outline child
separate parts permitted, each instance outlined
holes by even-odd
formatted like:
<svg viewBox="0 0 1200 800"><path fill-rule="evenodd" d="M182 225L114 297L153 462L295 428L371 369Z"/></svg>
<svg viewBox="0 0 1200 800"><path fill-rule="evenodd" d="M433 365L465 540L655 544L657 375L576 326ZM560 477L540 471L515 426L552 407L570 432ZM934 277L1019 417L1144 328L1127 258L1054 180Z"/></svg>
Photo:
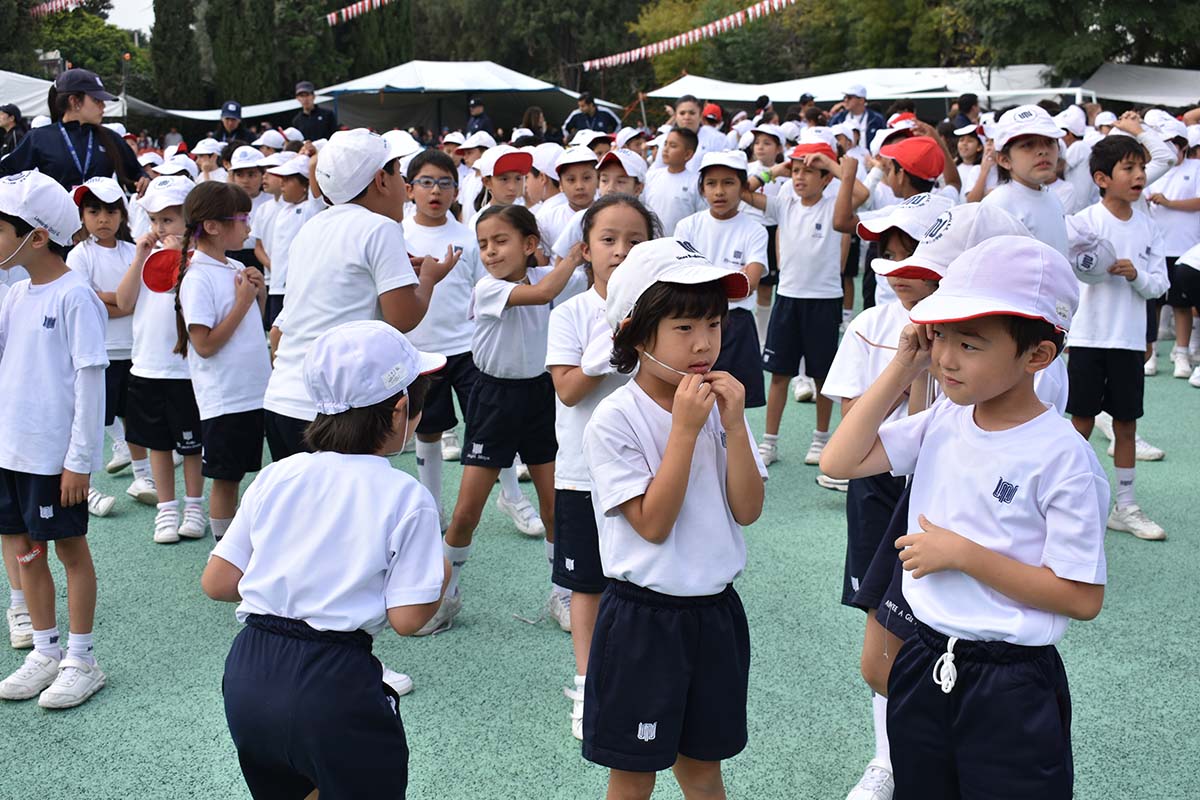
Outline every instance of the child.
<svg viewBox="0 0 1200 800"><path fill-rule="evenodd" d="M983 125L972 124L956 130L956 159L964 200L968 202L978 202L999 183L991 141L987 136Z"/></svg>
<svg viewBox="0 0 1200 800"><path fill-rule="evenodd" d="M1092 451L1034 390L1035 374L1054 363L1078 299L1078 285L1065 258L1048 245L1025 237L997 236L965 252L951 265L937 292L914 306L893 360L844 418L820 461L826 474L853 479L888 472L913 476L906 534L895 541L904 568L903 593L915 617L915 633L898 653L888 681L887 721L893 756L896 797L951 798L970 796L1071 798L1073 780L1069 688L1056 648L1070 619L1092 619L1101 609L1106 575L1102 521L1108 493L1104 475ZM937 378L947 398L925 412L888 423L888 414L926 367ZM1002 751L1004 770L987 768Z"/></svg>
<svg viewBox="0 0 1200 800"><path fill-rule="evenodd" d="M251 218L259 208L273 200L271 195L263 192L263 157L255 148L248 146L239 146L230 156L230 168L231 182L243 190L251 200ZM245 266L261 270L262 264L255 253L256 238L251 235L229 255Z"/></svg>
<svg viewBox="0 0 1200 800"><path fill-rule="evenodd" d="M742 193L748 185L746 155L740 151L705 153L699 172L699 192L709 206L708 210L686 217L677 224L675 238L689 242L713 263L724 268L738 269L746 274L752 294L757 292L760 280L766 270L768 237L762 223L739 211ZM731 301L722 336L721 354L713 369L731 373L744 387L746 408L757 408L765 405L761 357L762 349L754 319L754 296Z"/></svg>
<svg viewBox="0 0 1200 800"><path fill-rule="evenodd" d="M211 138L207 138L197 143L191 152L195 159L199 172L196 183L212 181L224 182L227 178L227 171L221 166L220 155L226 145Z"/></svg>
<svg viewBox="0 0 1200 800"><path fill-rule="evenodd" d="M555 452L553 383L545 368L546 329L552 301L561 293L577 266L573 258L563 259L553 268L528 266L539 244L536 220L526 208L514 205L489 208L477 220L476 233L482 261L487 272L475 286L471 307L475 326L471 350L479 374L471 390L466 413L466 446L461 458L464 469L456 506L444 538L445 554L452 570L443 605L419 634L429 634L448 628L462 607L458 576L470 554L472 539L483 508L502 467L510 466L517 454L529 468L538 495L540 515L549 543L553 536L553 484ZM551 613L564 629L570 626L566 590L554 587L548 602Z"/></svg>
<svg viewBox="0 0 1200 800"><path fill-rule="evenodd" d="M11 589L21 593L26 605L10 609L10 626L28 616L33 649L19 668L0 683L0 700L24 700L38 696L39 707L55 709L77 706L105 686L105 676L94 658L92 633L96 599L96 575L86 537L89 476L102 465L105 346L104 307L84 277L68 268L62 257L79 227L79 214L69 194L51 178L31 170L0 179L0 270L23 265L30 278L13 286L0 305L0 385L5 386L6 409L0 416L0 534L7 567L15 558L20 576ZM50 541L66 573L70 634L65 658L56 622L56 587L49 567ZM20 631L9 629L15 645Z"/></svg>
<svg viewBox="0 0 1200 800"><path fill-rule="evenodd" d="M565 691L572 702L572 735L582 740L585 675L600 596L607 584L600 561L596 516L591 500L591 483L582 454L584 429L598 404L629 379L627 374L617 373L611 362L611 331L604 319L608 281L634 245L653 239L658 225L648 210L631 195L610 194L595 203L584 215L582 253L593 277L591 289L555 306L550 315L546 364L556 391L555 424L558 452L555 464L553 583L570 590L571 628L576 668L573 685Z"/></svg>
<svg viewBox="0 0 1200 800"><path fill-rule="evenodd" d="M261 466L264 431L262 403L270 373L270 363L259 307L262 273L225 256L248 237L251 202L247 194L235 185L211 183L198 185L189 195L183 209L186 227L182 253L196 245L189 264L183 255L176 287L178 320L178 333L175 351L187 357L201 422L201 438L204 443L202 474L213 481L210 497L210 522L215 540L220 541L231 524L236 509L239 484L247 472L257 472Z"/></svg>
<svg viewBox="0 0 1200 800"><path fill-rule="evenodd" d="M251 237L254 243L255 260L261 265L264 271L264 282L270 288L270 259L266 249L270 241L270 233L273 220L283 204L281 197L282 189L282 178L267 171L291 159L293 155L289 153L278 153L263 158L259 165L262 172L262 188L260 196L266 198L252 210L250 219ZM270 316L270 302L264 309L264 328L269 330L275 319Z"/></svg>
<svg viewBox="0 0 1200 800"><path fill-rule="evenodd" d="M1102 201L1078 213L1072 220L1112 244L1118 260L1100 282L1083 284L1079 306L1068 342L1071 351L1068 363L1070 386L1068 411L1077 430L1088 439L1100 411L1113 416L1114 458L1117 479L1116 502L1108 521L1109 529L1131 533L1141 539L1162 540L1166 531L1147 517L1136 503L1134 491L1137 421L1143 414L1144 373L1142 369L1146 329L1146 300L1161 296L1169 287L1162 236L1155 222L1135 206L1146 185L1147 152L1136 138L1116 135L1106 137L1095 144L1089 161Z"/></svg>
<svg viewBox="0 0 1200 800"><path fill-rule="evenodd" d="M532 159L532 164L524 186L524 205L537 216L547 202L553 206L566 203L554 176L554 164L565 149L560 145L550 142L521 148L529 153Z"/></svg>
<svg viewBox="0 0 1200 800"><path fill-rule="evenodd" d="M164 249L180 251L187 230L182 207L194 184L182 176L163 176L152 181L141 201L151 218L151 230L138 241L134 258L117 289L117 306L125 313L132 312L133 342L127 404L127 439L150 450L150 465L157 497L157 510L153 539L157 544L177 543L181 538L202 539L208 523L203 508L201 424L187 360L174 350L178 335L174 293L151 291L143 279L142 269L151 253ZM175 490L175 467L172 451L182 455L185 487L184 513L181 521Z"/></svg>
<svg viewBox="0 0 1200 800"><path fill-rule="evenodd" d="M574 147L564 150L555 161L555 172L557 183L564 201L552 206L544 206L536 215L544 248L549 248L548 253L554 255L550 251L572 218L589 207L596 197L598 178L596 167L597 159L594 153L586 147Z"/></svg>
<svg viewBox="0 0 1200 800"><path fill-rule="evenodd" d="M479 207L478 199L484 190L481 177L474 166L486 150L496 146L496 140L484 130L473 132L458 148L455 155L462 157L462 164L468 168L467 174L461 178L459 185L460 221L467 222Z"/></svg>
<svg viewBox="0 0 1200 800"><path fill-rule="evenodd" d="M646 165L643 159L630 150L609 150L600 158L596 165L598 196L602 197L610 194L619 193L637 198L641 195L647 172ZM573 248L583 241L582 222L585 211L579 210L569 219L554 243L553 254L558 259L566 258Z"/></svg>
<svg viewBox="0 0 1200 800"><path fill-rule="evenodd" d="M382 321L355 321L337 327L316 338L305 360L305 380L320 413L305 432L315 452L295 455L267 466L248 489L227 536L217 545L200 581L206 594L216 600L238 602L237 619L245 624L228 654L222 685L226 716L244 777L253 797L304 797L317 788L324 797L404 797L407 783L408 750L395 692L384 682L381 664L371 653L373 637L389 625L400 635L411 635L435 612L447 570L438 550L438 514L431 497L411 476L390 466L385 455L400 451L419 417L432 372L445 362L441 356L418 352L398 331Z"/></svg>
<svg viewBox="0 0 1200 800"><path fill-rule="evenodd" d="M677 126L668 133L661 148L662 166L650 172L646 177L645 198L646 203L659 219L665 236L672 236L679 220L705 209L705 205L697 190L697 172L688 169L688 164L698 147L697 135L693 130Z"/></svg>
<svg viewBox="0 0 1200 800"><path fill-rule="evenodd" d="M481 177L484 190L478 197L477 207L471 215L468 227L474 230L475 225L483 210L493 205L502 206L523 203L523 195L525 179L532 166L532 155L507 145L499 145L487 150L474 166Z"/></svg>
<svg viewBox="0 0 1200 800"><path fill-rule="evenodd" d="M749 176L759 176L759 193L776 195L789 182L786 176L771 177L768 173L778 164L784 162L785 144L785 133L775 124L761 124L749 132L754 136L752 149L755 160L746 167ZM760 341L765 341L772 302L772 289L778 282L778 268L777 225L767 225L761 211L748 203L743 209L744 213L763 224L768 234L767 255L767 269L759 283L755 313L756 326Z"/></svg>
<svg viewBox="0 0 1200 800"><path fill-rule="evenodd" d="M1002 208L1022 222L1036 238L1065 255L1069 252L1064 209L1058 196L1047 186L1057 178L1058 141L1064 135L1047 111L1036 105L1017 106L1006 112L997 121L994 149L1000 184L981 201Z"/></svg>
<svg viewBox="0 0 1200 800"><path fill-rule="evenodd" d="M266 317L272 324L284 306L287 289L287 276L291 243L305 222L327 207L316 191L310 191L310 159L305 156L295 156L279 166L268 169L267 173L280 178L280 205L270 223L269 233L270 241L264 248L267 259L264 263L270 270L270 281L267 299Z"/></svg>
<svg viewBox="0 0 1200 800"><path fill-rule="evenodd" d="M719 763L743 750L747 740L746 707L750 651L749 632L742 604L732 584L746 566L746 548L741 529L761 515L766 474L745 419L742 387L730 374L711 370L721 351L721 325L730 301L751 295L746 274L712 265L690 245L677 239L661 239L635 246L608 285L606 319L614 333L612 362L620 373L637 375L601 402L585 430L583 447L597 511L603 514L599 535L602 570L610 580L600 601L585 686L583 756L610 769L608 797L650 798L658 771L672 767L685 797L724 796Z"/></svg>

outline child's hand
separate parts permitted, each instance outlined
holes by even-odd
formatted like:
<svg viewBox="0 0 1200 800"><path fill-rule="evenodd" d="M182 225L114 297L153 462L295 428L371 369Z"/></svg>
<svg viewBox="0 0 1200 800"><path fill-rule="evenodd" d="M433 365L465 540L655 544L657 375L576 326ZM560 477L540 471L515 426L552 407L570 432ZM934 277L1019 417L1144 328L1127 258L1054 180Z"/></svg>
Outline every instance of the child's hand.
<svg viewBox="0 0 1200 800"><path fill-rule="evenodd" d="M1171 208L1171 201L1163 195L1164 194L1155 192L1149 198L1149 202L1162 206L1165 208Z"/></svg>
<svg viewBox="0 0 1200 800"><path fill-rule="evenodd" d="M681 379L674 397L672 413L673 422L693 436L699 432L708 418L716 400L711 384L705 381L705 376L698 374L691 374Z"/></svg>
<svg viewBox="0 0 1200 800"><path fill-rule="evenodd" d="M1138 272L1136 268L1129 259L1118 259L1108 270L1109 274L1120 276L1131 282L1137 278Z"/></svg>
<svg viewBox="0 0 1200 800"><path fill-rule="evenodd" d="M562 259L558 266L562 266L565 264L569 264L572 270L584 264L585 260L582 251L583 244L581 240L572 245L566 257Z"/></svg>
<svg viewBox="0 0 1200 800"><path fill-rule="evenodd" d="M995 164L995 147L992 139L988 139L985 145L981 164L986 170Z"/></svg>
<svg viewBox="0 0 1200 800"><path fill-rule="evenodd" d="M722 425L727 430L736 430L738 425L744 427L745 395L745 390L743 385L729 373L724 371L713 371L705 375L704 380L711 386L716 399Z"/></svg>
<svg viewBox="0 0 1200 800"><path fill-rule="evenodd" d="M923 121L917 120L912 127L913 135L929 137L940 143L943 139L940 133L933 126Z"/></svg>
<svg viewBox="0 0 1200 800"><path fill-rule="evenodd" d="M259 289L262 284L262 276L250 267L235 276L235 302L248 307L256 301ZM257 273L257 280L251 273Z"/></svg>
<svg viewBox="0 0 1200 800"><path fill-rule="evenodd" d="M895 547L900 550L899 556L904 570L912 572L915 579L941 571L960 569L963 546L968 542L965 538L954 532L933 524L922 514L918 518L923 533L909 534L898 538L895 543Z"/></svg>
<svg viewBox="0 0 1200 800"><path fill-rule="evenodd" d="M770 170L772 178L786 177L790 175L791 169L791 165L789 160L784 161L774 165Z"/></svg>
<svg viewBox="0 0 1200 800"><path fill-rule="evenodd" d="M841 170L841 180L846 181L851 181L855 179L857 175L858 165L858 160L851 156L844 156L839 162Z"/></svg>
<svg viewBox="0 0 1200 800"><path fill-rule="evenodd" d="M838 172L839 168L837 162L822 153L809 153L804 158L804 162L806 166L817 169L833 172Z"/></svg>
<svg viewBox="0 0 1200 800"><path fill-rule="evenodd" d="M183 248L183 241L181 236L173 234L171 234L159 240L163 248L177 251L181 251Z"/></svg>
<svg viewBox="0 0 1200 800"><path fill-rule="evenodd" d="M158 242L158 236L153 232L147 232L137 239L135 254L136 258L143 261L149 256Z"/></svg>
<svg viewBox="0 0 1200 800"><path fill-rule="evenodd" d="M60 478L60 505L65 508L73 506L86 501L89 487L90 475L73 472L64 468Z"/></svg>
<svg viewBox="0 0 1200 800"><path fill-rule="evenodd" d="M416 257L410 257L415 271L419 278L432 275L435 283L439 282L446 277L456 264L461 256L462 250L449 244L444 260L438 261L432 256L426 256L418 261Z"/></svg>
<svg viewBox="0 0 1200 800"><path fill-rule="evenodd" d="M915 374L930 367L931 362L931 349L932 331L931 326L913 324L909 324L902 331L896 355L893 360Z"/></svg>
<svg viewBox="0 0 1200 800"><path fill-rule="evenodd" d="M1131 110L1123 113L1114 126L1120 130L1135 136L1140 135L1143 131L1142 119L1138 113Z"/></svg>

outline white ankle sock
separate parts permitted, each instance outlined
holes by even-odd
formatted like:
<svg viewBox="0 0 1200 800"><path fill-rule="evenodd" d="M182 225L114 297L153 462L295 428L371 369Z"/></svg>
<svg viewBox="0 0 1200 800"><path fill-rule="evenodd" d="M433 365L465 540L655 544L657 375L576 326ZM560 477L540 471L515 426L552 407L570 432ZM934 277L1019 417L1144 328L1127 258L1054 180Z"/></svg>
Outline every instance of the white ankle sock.
<svg viewBox="0 0 1200 800"><path fill-rule="evenodd" d="M554 543L548 539L544 542L545 546L545 551L547 559L552 569L553 569L554 557L555 550L554 549Z"/></svg>
<svg viewBox="0 0 1200 800"><path fill-rule="evenodd" d="M184 502L185 504L185 510L189 508L197 508L203 511L203 503L204 499L203 496L197 497L191 497L185 496Z"/></svg>
<svg viewBox="0 0 1200 800"><path fill-rule="evenodd" d="M1115 468L1116 478L1117 478L1116 501L1117 508L1124 508L1135 503L1135 490L1134 486L1135 476L1135 468Z"/></svg>
<svg viewBox="0 0 1200 800"><path fill-rule="evenodd" d="M518 502L523 498L523 494L520 488L515 466L511 466L500 470L500 477L501 489L506 499L510 502Z"/></svg>
<svg viewBox="0 0 1200 800"><path fill-rule="evenodd" d="M121 445L125 444L125 430L121 419L116 416L112 425L106 426L105 430L113 441L114 445Z"/></svg>
<svg viewBox="0 0 1200 800"><path fill-rule="evenodd" d="M446 596L452 596L458 594L458 585L460 573L470 555L471 545L463 547L454 547L443 542L444 557L451 563L451 575L446 590Z"/></svg>
<svg viewBox="0 0 1200 800"><path fill-rule="evenodd" d="M173 500L171 501L161 502L157 504L157 509L159 512L166 511L170 511L178 514L179 502L178 500Z"/></svg>
<svg viewBox="0 0 1200 800"><path fill-rule="evenodd" d="M765 443L773 445L777 445L779 434L772 434L766 433L763 438Z"/></svg>
<svg viewBox="0 0 1200 800"><path fill-rule="evenodd" d="M210 523L214 536L214 540L218 541L224 536L232 522L232 518L224 519L210 518Z"/></svg>
<svg viewBox="0 0 1200 800"><path fill-rule="evenodd" d="M63 656L62 650L59 642L60 636L57 626L44 630L33 630L32 636L35 650L40 653L56 660L61 660Z"/></svg>
<svg viewBox="0 0 1200 800"><path fill-rule="evenodd" d="M813 442L819 442L825 445L830 440L831 434L829 431L825 431L813 430Z"/></svg>
<svg viewBox="0 0 1200 800"><path fill-rule="evenodd" d="M20 607L26 605L25 595L23 590L14 589L10 588L10 602L9 607L12 608Z"/></svg>
<svg viewBox="0 0 1200 800"><path fill-rule="evenodd" d="M887 730L887 697L877 694L873 694L873 714L875 738L875 753L873 761L891 770L890 747Z"/></svg>
<svg viewBox="0 0 1200 800"><path fill-rule="evenodd" d="M96 661L94 656L93 637L93 632L83 634L71 632L68 639L67 656L81 660L90 665L95 665Z"/></svg>
<svg viewBox="0 0 1200 800"><path fill-rule="evenodd" d="M131 460L133 472L135 479L143 479L151 477L151 470L148 456L147 458Z"/></svg>
<svg viewBox="0 0 1200 800"><path fill-rule="evenodd" d="M436 503L440 506L442 490L442 474L443 470L442 445L440 441L430 442L424 442L418 439L415 446L419 482L433 495Z"/></svg>

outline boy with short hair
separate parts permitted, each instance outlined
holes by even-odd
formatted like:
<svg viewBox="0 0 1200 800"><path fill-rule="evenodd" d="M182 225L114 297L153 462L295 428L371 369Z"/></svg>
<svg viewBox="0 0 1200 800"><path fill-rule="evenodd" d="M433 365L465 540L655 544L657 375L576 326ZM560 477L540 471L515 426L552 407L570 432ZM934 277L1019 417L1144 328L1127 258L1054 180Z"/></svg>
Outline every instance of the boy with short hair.
<svg viewBox="0 0 1200 800"><path fill-rule="evenodd" d="M575 146L566 149L559 153L554 163L554 172L551 178L559 189L562 200L545 206L536 213L543 249L552 257L553 246L574 215L586 210L595 199L598 180L596 168L597 158L594 152L587 147Z"/></svg>
<svg viewBox="0 0 1200 800"><path fill-rule="evenodd" d="M699 145L697 134L688 128L675 127L666 135L661 149L662 167L650 171L645 180L644 199L647 205L656 215L661 223L663 236L672 236L678 222L688 216L706 210L706 204L697 189L698 173L687 168Z"/></svg>

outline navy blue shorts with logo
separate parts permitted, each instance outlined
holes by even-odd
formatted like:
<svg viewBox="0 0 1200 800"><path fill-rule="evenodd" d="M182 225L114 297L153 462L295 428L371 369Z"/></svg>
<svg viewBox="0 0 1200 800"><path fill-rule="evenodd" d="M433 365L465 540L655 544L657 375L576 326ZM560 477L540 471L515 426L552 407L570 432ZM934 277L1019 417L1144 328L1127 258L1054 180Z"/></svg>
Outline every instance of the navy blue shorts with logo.
<svg viewBox="0 0 1200 800"><path fill-rule="evenodd" d="M105 371L105 426L112 425L117 417L125 418L126 414L126 400L129 389L130 370L132 366L132 360L111 360Z"/></svg>
<svg viewBox="0 0 1200 800"><path fill-rule="evenodd" d="M766 405L761 356L761 346L753 313L745 309L731 309L722 330L721 352L712 369L728 372L743 385L745 392L745 408L758 408Z"/></svg>
<svg viewBox="0 0 1200 800"><path fill-rule="evenodd" d="M740 753L747 744L747 692L750 657L749 633L743 606L732 584L716 595L693 597L667 596L626 582L612 581L603 593L592 642L585 688L583 757L595 763L624 771L654 772L670 768L680 754L699 761L723 761Z"/></svg>
<svg viewBox="0 0 1200 800"><path fill-rule="evenodd" d="M958 800L962 798L1037 798L1041 800L1071 800L1073 789L1073 758L1070 738L1071 702L1065 669L1055 646L1028 647L1000 642L955 641L953 667L957 674L949 693L933 677L935 665L942 666L940 675L945 678L944 660L950 639L918 621L915 633L897 655L889 677L887 719L895 781L895 800Z"/></svg>
<svg viewBox="0 0 1200 800"><path fill-rule="evenodd" d="M455 429L459 421L454 408L454 396L457 396L459 407L465 416L471 391L479 374L471 353L467 352L448 356L445 367L436 373L426 396L422 416L416 428L418 434L438 434Z"/></svg>
<svg viewBox="0 0 1200 800"><path fill-rule="evenodd" d="M774 374L794 376L799 374L800 360L804 358L806 375L822 382L827 375L837 351L839 330L842 319L842 298L804 299L777 296L771 314L762 362L764 369Z"/></svg>
<svg viewBox="0 0 1200 800"><path fill-rule="evenodd" d="M1101 411L1108 412L1116 421L1132 421L1143 417L1144 378L1145 353L1133 350L1071 347L1067 361L1069 390L1066 411L1072 416L1094 417Z"/></svg>
<svg viewBox="0 0 1200 800"><path fill-rule="evenodd" d="M200 417L191 381L186 379L153 379L129 375L126 423L126 438L128 442L158 451L174 450L183 455L197 455L202 451Z"/></svg>
<svg viewBox="0 0 1200 800"><path fill-rule="evenodd" d="M885 629L902 640L908 640L914 633L915 618L903 595L902 586L903 567L894 541L907 534L910 488L905 488L899 498L885 533L880 540L875 554L849 604L867 611L876 609L876 619Z"/></svg>
<svg viewBox="0 0 1200 800"><path fill-rule="evenodd" d="M462 465L495 468L505 468L512 465L518 452L525 464L536 465L554 462L557 452L553 382L548 373L527 379L501 379L480 372L471 391L467 406L465 438L461 459Z"/></svg>
<svg viewBox="0 0 1200 800"><path fill-rule="evenodd" d="M604 575L600 557L597 525L590 492L556 489L555 493L554 514L554 553L552 577L554 583L564 588L583 593L598 594L603 592L609 581Z"/></svg>
<svg viewBox="0 0 1200 800"><path fill-rule="evenodd" d="M847 545L841 601L843 605L856 606L854 598L888 530L898 503L905 489L906 480L886 473L849 481L846 506L847 526Z"/></svg>
<svg viewBox="0 0 1200 800"><path fill-rule="evenodd" d="M364 632L317 631L301 621L270 616L250 615L234 642L226 661L222 690L227 721L246 783L254 800L302 800L316 787L322 799L379 798L405 798L409 750L395 692L382 681L382 664L371 654L372 638Z"/></svg>
<svg viewBox="0 0 1200 800"><path fill-rule="evenodd" d="M44 476L0 468L0 535L28 534L32 540L42 542L86 535L88 527L87 503L83 502L70 507L61 506L61 475Z"/></svg>
<svg viewBox="0 0 1200 800"><path fill-rule="evenodd" d="M240 482L248 472L258 472L262 465L264 433L264 410L257 409L223 415L205 420L201 423L203 446L202 475L210 479Z"/></svg>

